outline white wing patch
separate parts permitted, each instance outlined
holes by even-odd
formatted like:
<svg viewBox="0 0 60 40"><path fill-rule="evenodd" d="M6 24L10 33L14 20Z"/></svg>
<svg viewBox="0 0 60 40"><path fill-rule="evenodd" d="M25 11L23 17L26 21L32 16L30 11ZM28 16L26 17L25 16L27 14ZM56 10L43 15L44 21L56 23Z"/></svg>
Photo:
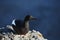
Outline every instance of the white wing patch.
<svg viewBox="0 0 60 40"><path fill-rule="evenodd" d="M15 18L12 22L12 24L16 26L15 22Z"/></svg>

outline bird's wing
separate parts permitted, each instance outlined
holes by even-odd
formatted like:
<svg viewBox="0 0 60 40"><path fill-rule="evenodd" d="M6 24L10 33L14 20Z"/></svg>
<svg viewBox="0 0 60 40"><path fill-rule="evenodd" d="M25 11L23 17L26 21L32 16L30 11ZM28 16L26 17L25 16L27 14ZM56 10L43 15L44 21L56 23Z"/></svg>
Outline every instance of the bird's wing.
<svg viewBox="0 0 60 40"><path fill-rule="evenodd" d="M15 20L15 22L16 26L21 27L22 27L23 21L24 20Z"/></svg>

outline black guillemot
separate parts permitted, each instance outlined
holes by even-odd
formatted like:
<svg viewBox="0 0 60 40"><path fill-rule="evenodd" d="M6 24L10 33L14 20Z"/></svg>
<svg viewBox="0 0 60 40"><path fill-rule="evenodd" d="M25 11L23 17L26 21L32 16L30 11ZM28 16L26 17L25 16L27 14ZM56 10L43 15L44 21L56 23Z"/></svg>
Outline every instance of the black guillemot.
<svg viewBox="0 0 60 40"><path fill-rule="evenodd" d="M28 33L29 29L29 21L31 20L35 20L37 19L29 15L27 15L24 19L23 21L16 19L15 18L12 22L12 26L14 30L15 30L17 34L22 35L26 35L24 34Z"/></svg>

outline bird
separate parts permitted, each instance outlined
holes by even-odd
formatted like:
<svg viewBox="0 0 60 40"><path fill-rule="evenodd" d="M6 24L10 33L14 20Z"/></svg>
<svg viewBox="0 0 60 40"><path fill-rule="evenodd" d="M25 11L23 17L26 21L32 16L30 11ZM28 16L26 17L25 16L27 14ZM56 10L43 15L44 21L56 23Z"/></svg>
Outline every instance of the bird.
<svg viewBox="0 0 60 40"><path fill-rule="evenodd" d="M24 35L28 33L29 29L29 23L31 20L35 20L38 19L30 15L26 15L23 21L19 19L14 19L12 22L12 26L16 33L20 35Z"/></svg>

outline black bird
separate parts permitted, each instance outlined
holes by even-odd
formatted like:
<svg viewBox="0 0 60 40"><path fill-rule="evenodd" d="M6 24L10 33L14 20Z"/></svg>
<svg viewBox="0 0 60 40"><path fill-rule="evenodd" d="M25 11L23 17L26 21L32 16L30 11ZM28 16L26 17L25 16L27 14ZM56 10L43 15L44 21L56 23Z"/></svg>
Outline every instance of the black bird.
<svg viewBox="0 0 60 40"><path fill-rule="evenodd" d="M13 29L15 30L17 34L22 35L26 35L24 34L28 33L29 29L29 21L31 20L35 20L37 19L29 15L27 15L24 19L23 21L17 19L13 20L12 25Z"/></svg>

